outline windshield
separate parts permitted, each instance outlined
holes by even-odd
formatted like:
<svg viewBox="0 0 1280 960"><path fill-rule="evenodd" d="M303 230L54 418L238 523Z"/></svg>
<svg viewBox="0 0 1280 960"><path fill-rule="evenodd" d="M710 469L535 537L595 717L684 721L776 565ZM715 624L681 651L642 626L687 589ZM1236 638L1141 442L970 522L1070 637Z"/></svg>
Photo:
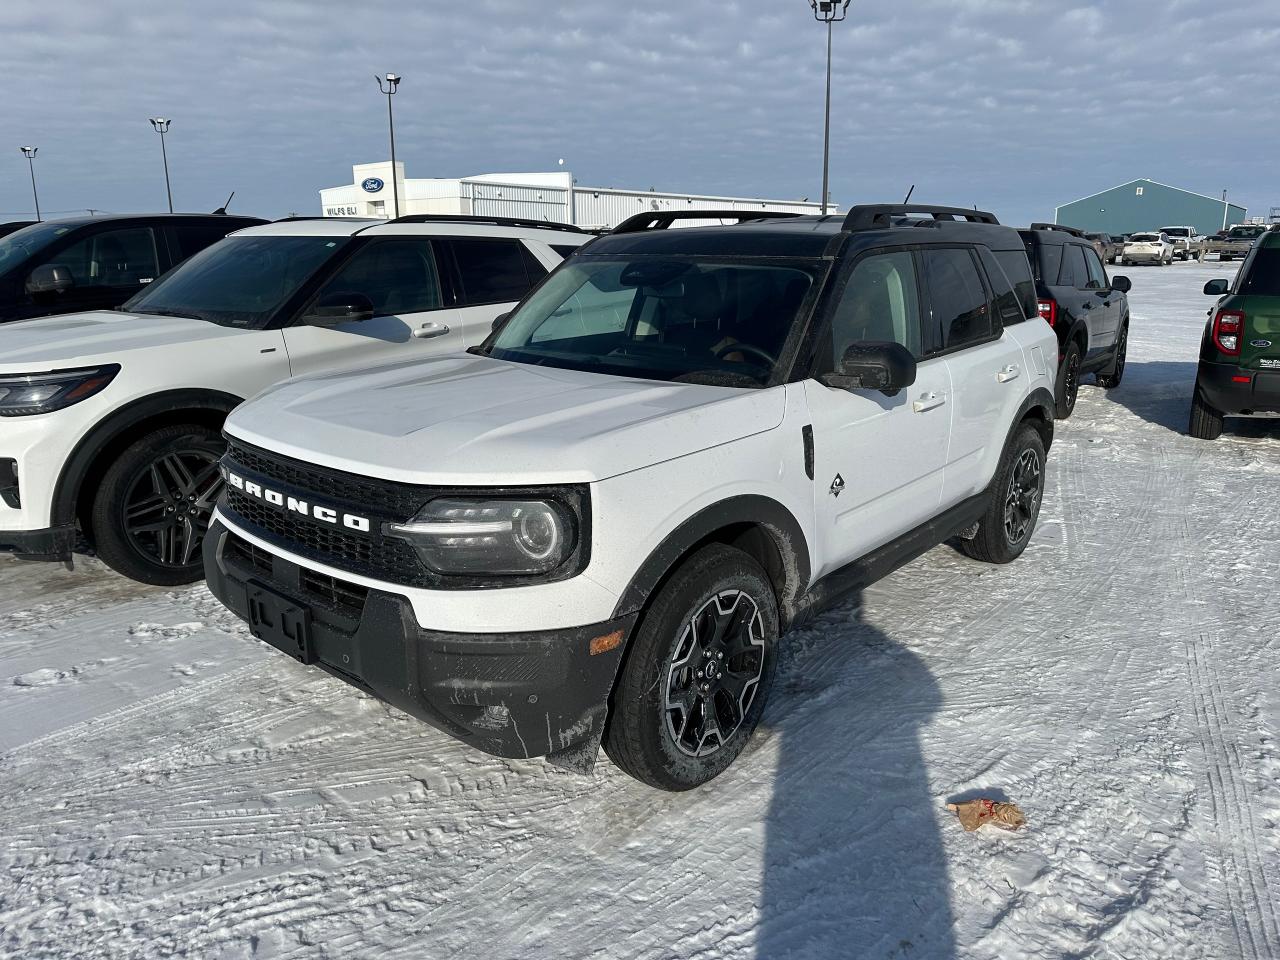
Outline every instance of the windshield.
<svg viewBox="0 0 1280 960"><path fill-rule="evenodd" d="M122 309L135 313L192 317L225 326L261 329L314 272L348 242L348 237L317 236L230 236L195 255L131 299Z"/></svg>
<svg viewBox="0 0 1280 960"><path fill-rule="evenodd" d="M1162 232L1171 237L1188 237L1191 233L1185 228L1162 228Z"/></svg>
<svg viewBox="0 0 1280 960"><path fill-rule="evenodd" d="M822 265L703 260L574 258L555 272L479 351L499 359L648 379L758 388L769 381L805 296L815 282Z"/></svg>
<svg viewBox="0 0 1280 960"><path fill-rule="evenodd" d="M1148 242L1159 242L1160 238L1154 234L1135 234L1130 237L1131 242L1141 243Z"/></svg>
<svg viewBox="0 0 1280 960"><path fill-rule="evenodd" d="M0 238L0 273L4 273L25 263L31 256L73 230L75 226L54 221L35 224L18 230Z"/></svg>
<svg viewBox="0 0 1280 960"><path fill-rule="evenodd" d="M1237 227L1230 230L1228 236L1234 239L1254 239L1261 235L1266 229L1262 227Z"/></svg>

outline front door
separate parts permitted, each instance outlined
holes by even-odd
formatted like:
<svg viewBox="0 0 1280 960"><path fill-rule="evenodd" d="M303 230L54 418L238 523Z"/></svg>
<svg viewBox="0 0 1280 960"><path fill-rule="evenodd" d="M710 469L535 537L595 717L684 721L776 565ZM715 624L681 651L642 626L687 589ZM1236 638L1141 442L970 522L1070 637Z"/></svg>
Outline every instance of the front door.
<svg viewBox="0 0 1280 960"><path fill-rule="evenodd" d="M895 536L928 520L938 512L944 478L951 414L951 382L945 359L924 359L918 364L916 383L891 398L878 391L833 389L812 378L804 383L814 436L815 514L821 564L815 574L819 577L885 544ZM914 254L901 251L866 254L842 277L843 289L818 345L813 368L814 378L835 370L846 349L855 342L894 340L922 358L931 345L924 333Z"/></svg>
<svg viewBox="0 0 1280 960"><path fill-rule="evenodd" d="M43 258L41 263L62 266L70 272L74 286L60 293L30 294L30 305L24 315L33 316L109 309L123 304L156 278L161 272L154 230L146 225L109 228L94 228L76 240Z"/></svg>

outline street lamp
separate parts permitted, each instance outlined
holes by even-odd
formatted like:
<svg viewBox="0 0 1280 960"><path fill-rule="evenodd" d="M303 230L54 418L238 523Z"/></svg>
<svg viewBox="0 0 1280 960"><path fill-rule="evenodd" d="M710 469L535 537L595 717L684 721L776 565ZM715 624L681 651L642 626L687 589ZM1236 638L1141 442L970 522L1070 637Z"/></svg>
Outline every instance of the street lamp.
<svg viewBox="0 0 1280 960"><path fill-rule="evenodd" d="M398 180L396 168L394 129L392 106L392 97L397 91L397 87L402 78L398 75L390 73L385 75L385 88L383 77L375 76L381 93L387 95L390 142L393 189L393 219L399 218L398 201Z"/></svg>
<svg viewBox="0 0 1280 960"><path fill-rule="evenodd" d="M33 161L38 149L36 146L21 146L20 150L25 155L28 160L33 192L33 198L35 205L35 210L37 221L41 221L41 217L34 173Z"/></svg>
<svg viewBox="0 0 1280 960"><path fill-rule="evenodd" d="M851 0L809 0L816 20L827 25L826 91L824 131L823 181L821 200L821 211L824 216L828 211L828 203L831 91L832 63L832 24L845 20Z"/></svg>
<svg viewBox="0 0 1280 960"><path fill-rule="evenodd" d="M165 135L172 120L161 118L149 118L151 125L160 134L164 167L169 212L173 214L173 206L167 162L167 153L165 147Z"/></svg>

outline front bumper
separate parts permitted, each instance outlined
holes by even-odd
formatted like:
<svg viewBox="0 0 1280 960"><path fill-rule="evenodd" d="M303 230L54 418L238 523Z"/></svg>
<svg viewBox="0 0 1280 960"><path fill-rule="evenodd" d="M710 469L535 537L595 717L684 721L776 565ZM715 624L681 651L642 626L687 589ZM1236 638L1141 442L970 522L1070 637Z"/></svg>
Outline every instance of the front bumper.
<svg viewBox="0 0 1280 960"><path fill-rule="evenodd" d="M1280 413L1280 370L1251 370L1234 365L1202 361L1198 365L1197 386L1210 406L1223 413L1230 415L1265 413Z"/></svg>
<svg viewBox="0 0 1280 960"><path fill-rule="evenodd" d="M66 561L71 560L76 540L76 530L74 524L58 526L36 530L17 531L13 530L0 530L0 549L11 549L18 559L44 561Z"/></svg>
<svg viewBox="0 0 1280 960"><path fill-rule="evenodd" d="M593 625L535 632L505 633L446 632L421 628L409 600L392 592L360 586L302 566L240 538L216 517L203 544L208 587L223 604L249 623L251 600L264 589L307 611L309 643L300 658L487 753L512 759L561 754L598 741L603 732L608 700L635 614ZM475 595L487 603L504 603L500 590Z"/></svg>

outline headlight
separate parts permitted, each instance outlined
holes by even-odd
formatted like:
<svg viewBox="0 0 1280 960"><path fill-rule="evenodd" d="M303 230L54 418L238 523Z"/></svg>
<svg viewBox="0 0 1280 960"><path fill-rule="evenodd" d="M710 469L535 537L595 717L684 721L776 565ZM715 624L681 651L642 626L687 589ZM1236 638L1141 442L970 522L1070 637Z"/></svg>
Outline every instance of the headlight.
<svg viewBox="0 0 1280 960"><path fill-rule="evenodd" d="M387 534L410 541L428 568L445 575L525 575L549 573L567 561L577 545L577 532L572 512L562 504L548 500L479 500L439 499L427 504L411 522L385 524Z"/></svg>
<svg viewBox="0 0 1280 960"><path fill-rule="evenodd" d="M118 365L113 364L94 368L60 371L46 374L22 375L0 375L0 416L14 417L46 413L75 404L96 394L108 385L120 370Z"/></svg>

